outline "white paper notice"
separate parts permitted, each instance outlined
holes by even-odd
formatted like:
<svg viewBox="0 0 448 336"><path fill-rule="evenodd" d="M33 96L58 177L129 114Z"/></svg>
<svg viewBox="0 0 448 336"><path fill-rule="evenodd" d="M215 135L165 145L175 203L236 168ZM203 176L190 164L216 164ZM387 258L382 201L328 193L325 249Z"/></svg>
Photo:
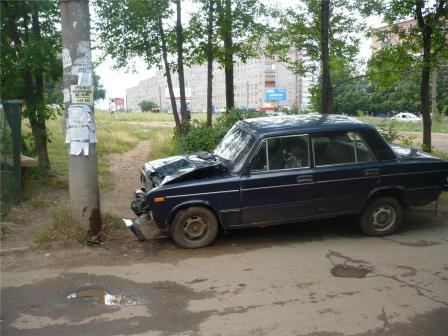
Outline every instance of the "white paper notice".
<svg viewBox="0 0 448 336"><path fill-rule="evenodd" d="M89 122L93 122L91 120L90 111L90 107L86 105L71 105L68 109L68 127L77 126L84 126L88 125Z"/></svg>
<svg viewBox="0 0 448 336"><path fill-rule="evenodd" d="M80 72L78 74L78 85L84 86L88 86L92 85L92 73L88 73Z"/></svg>
<svg viewBox="0 0 448 336"><path fill-rule="evenodd" d="M70 145L70 154L73 155L80 155L80 154L82 150L81 142L71 142Z"/></svg>
<svg viewBox="0 0 448 336"><path fill-rule="evenodd" d="M84 141L89 140L89 132L88 127L80 127L76 128L70 128L70 137L71 141Z"/></svg>
<svg viewBox="0 0 448 336"><path fill-rule="evenodd" d="M96 137L96 133L92 132L90 132L89 135L89 142L92 143L96 143L97 141Z"/></svg>
<svg viewBox="0 0 448 336"><path fill-rule="evenodd" d="M72 63L69 50L70 49L64 48L62 52L62 58L63 68L64 68L68 67L72 65Z"/></svg>
<svg viewBox="0 0 448 336"><path fill-rule="evenodd" d="M63 90L63 102L65 103L70 102L70 93L68 89L67 88Z"/></svg>

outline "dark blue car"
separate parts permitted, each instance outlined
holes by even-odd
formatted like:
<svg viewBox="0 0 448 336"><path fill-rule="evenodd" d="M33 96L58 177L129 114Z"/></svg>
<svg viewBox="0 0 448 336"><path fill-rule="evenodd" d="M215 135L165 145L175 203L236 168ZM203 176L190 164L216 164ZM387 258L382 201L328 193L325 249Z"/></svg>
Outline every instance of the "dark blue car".
<svg viewBox="0 0 448 336"><path fill-rule="evenodd" d="M409 206L422 205L437 199L447 182L448 162L421 151L387 144L374 127L352 118L336 115L314 115L306 115L248 119L235 124L212 153L205 152L173 157L147 162L142 169L141 178L144 187L137 190L131 206L138 218L127 223L140 240L145 238L139 227L147 218L152 218L159 228L169 233L178 245L187 248L196 248L209 245L215 238L220 227L225 231L241 228L299 222L351 214L358 215L361 230L368 235L379 236L390 234L397 230L402 220L402 209Z"/></svg>

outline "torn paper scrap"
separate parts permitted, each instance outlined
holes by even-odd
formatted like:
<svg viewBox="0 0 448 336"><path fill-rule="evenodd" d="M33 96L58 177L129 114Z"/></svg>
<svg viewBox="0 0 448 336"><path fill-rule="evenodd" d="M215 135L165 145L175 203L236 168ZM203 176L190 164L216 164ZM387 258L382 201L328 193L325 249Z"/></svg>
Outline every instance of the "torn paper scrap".
<svg viewBox="0 0 448 336"><path fill-rule="evenodd" d="M87 155L85 156L89 155L89 143L85 142L81 142L81 146L83 151L84 151L84 155Z"/></svg>
<svg viewBox="0 0 448 336"><path fill-rule="evenodd" d="M85 141L89 140L89 131L88 127L84 126L86 127L82 127L70 128L69 130L70 136L70 140L73 141Z"/></svg>
<svg viewBox="0 0 448 336"><path fill-rule="evenodd" d="M82 150L81 142L71 142L70 145L70 152L68 152L72 155L80 155Z"/></svg>
<svg viewBox="0 0 448 336"><path fill-rule="evenodd" d="M63 68L64 68L68 67L72 65L72 63L69 50L68 48L64 48L62 51L62 58Z"/></svg>
<svg viewBox="0 0 448 336"><path fill-rule="evenodd" d="M69 115L68 122L68 127L79 126L84 126L91 122L91 110L89 106L87 105L70 105L68 109L68 117Z"/></svg>
<svg viewBox="0 0 448 336"><path fill-rule="evenodd" d="M89 143L87 142L77 142L75 141L70 143L70 155L79 155L83 152L85 156L89 155Z"/></svg>
<svg viewBox="0 0 448 336"><path fill-rule="evenodd" d="M65 88L63 91L63 102L65 103L70 102L70 94L69 89Z"/></svg>
<svg viewBox="0 0 448 336"><path fill-rule="evenodd" d="M89 142L91 143L95 143L97 142L96 133L92 132L90 132L89 135Z"/></svg>
<svg viewBox="0 0 448 336"><path fill-rule="evenodd" d="M78 75L78 85L83 86L88 86L92 85L92 73L88 72L79 72Z"/></svg>

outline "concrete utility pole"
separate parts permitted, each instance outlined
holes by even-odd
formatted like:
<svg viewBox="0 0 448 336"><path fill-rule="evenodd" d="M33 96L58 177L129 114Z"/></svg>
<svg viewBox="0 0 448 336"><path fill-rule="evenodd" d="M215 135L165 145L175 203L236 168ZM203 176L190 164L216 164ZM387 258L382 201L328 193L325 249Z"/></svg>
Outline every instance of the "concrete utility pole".
<svg viewBox="0 0 448 336"><path fill-rule="evenodd" d="M97 234L101 229L101 220L97 161L96 150L96 136L93 99L93 80L91 56L90 33L89 0L60 0L63 50L62 54L63 66L63 86L66 126L66 143L68 143L69 169L69 190L72 213L86 231L92 236Z"/></svg>

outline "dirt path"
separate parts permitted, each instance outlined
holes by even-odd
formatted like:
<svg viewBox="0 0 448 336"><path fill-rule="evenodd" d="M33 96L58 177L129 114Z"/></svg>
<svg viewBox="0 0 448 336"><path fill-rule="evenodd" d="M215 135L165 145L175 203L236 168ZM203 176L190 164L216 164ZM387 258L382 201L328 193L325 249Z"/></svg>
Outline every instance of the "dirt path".
<svg viewBox="0 0 448 336"><path fill-rule="evenodd" d="M148 140L141 142L132 150L124 153L115 153L107 155L106 160L108 162L114 184L114 189L110 191L102 193L101 198L101 205L103 210L113 213L118 216L125 218L133 217L133 214L130 208L130 203L133 197L133 193L140 185L140 169L147 160L148 155L151 149L151 140Z"/></svg>

